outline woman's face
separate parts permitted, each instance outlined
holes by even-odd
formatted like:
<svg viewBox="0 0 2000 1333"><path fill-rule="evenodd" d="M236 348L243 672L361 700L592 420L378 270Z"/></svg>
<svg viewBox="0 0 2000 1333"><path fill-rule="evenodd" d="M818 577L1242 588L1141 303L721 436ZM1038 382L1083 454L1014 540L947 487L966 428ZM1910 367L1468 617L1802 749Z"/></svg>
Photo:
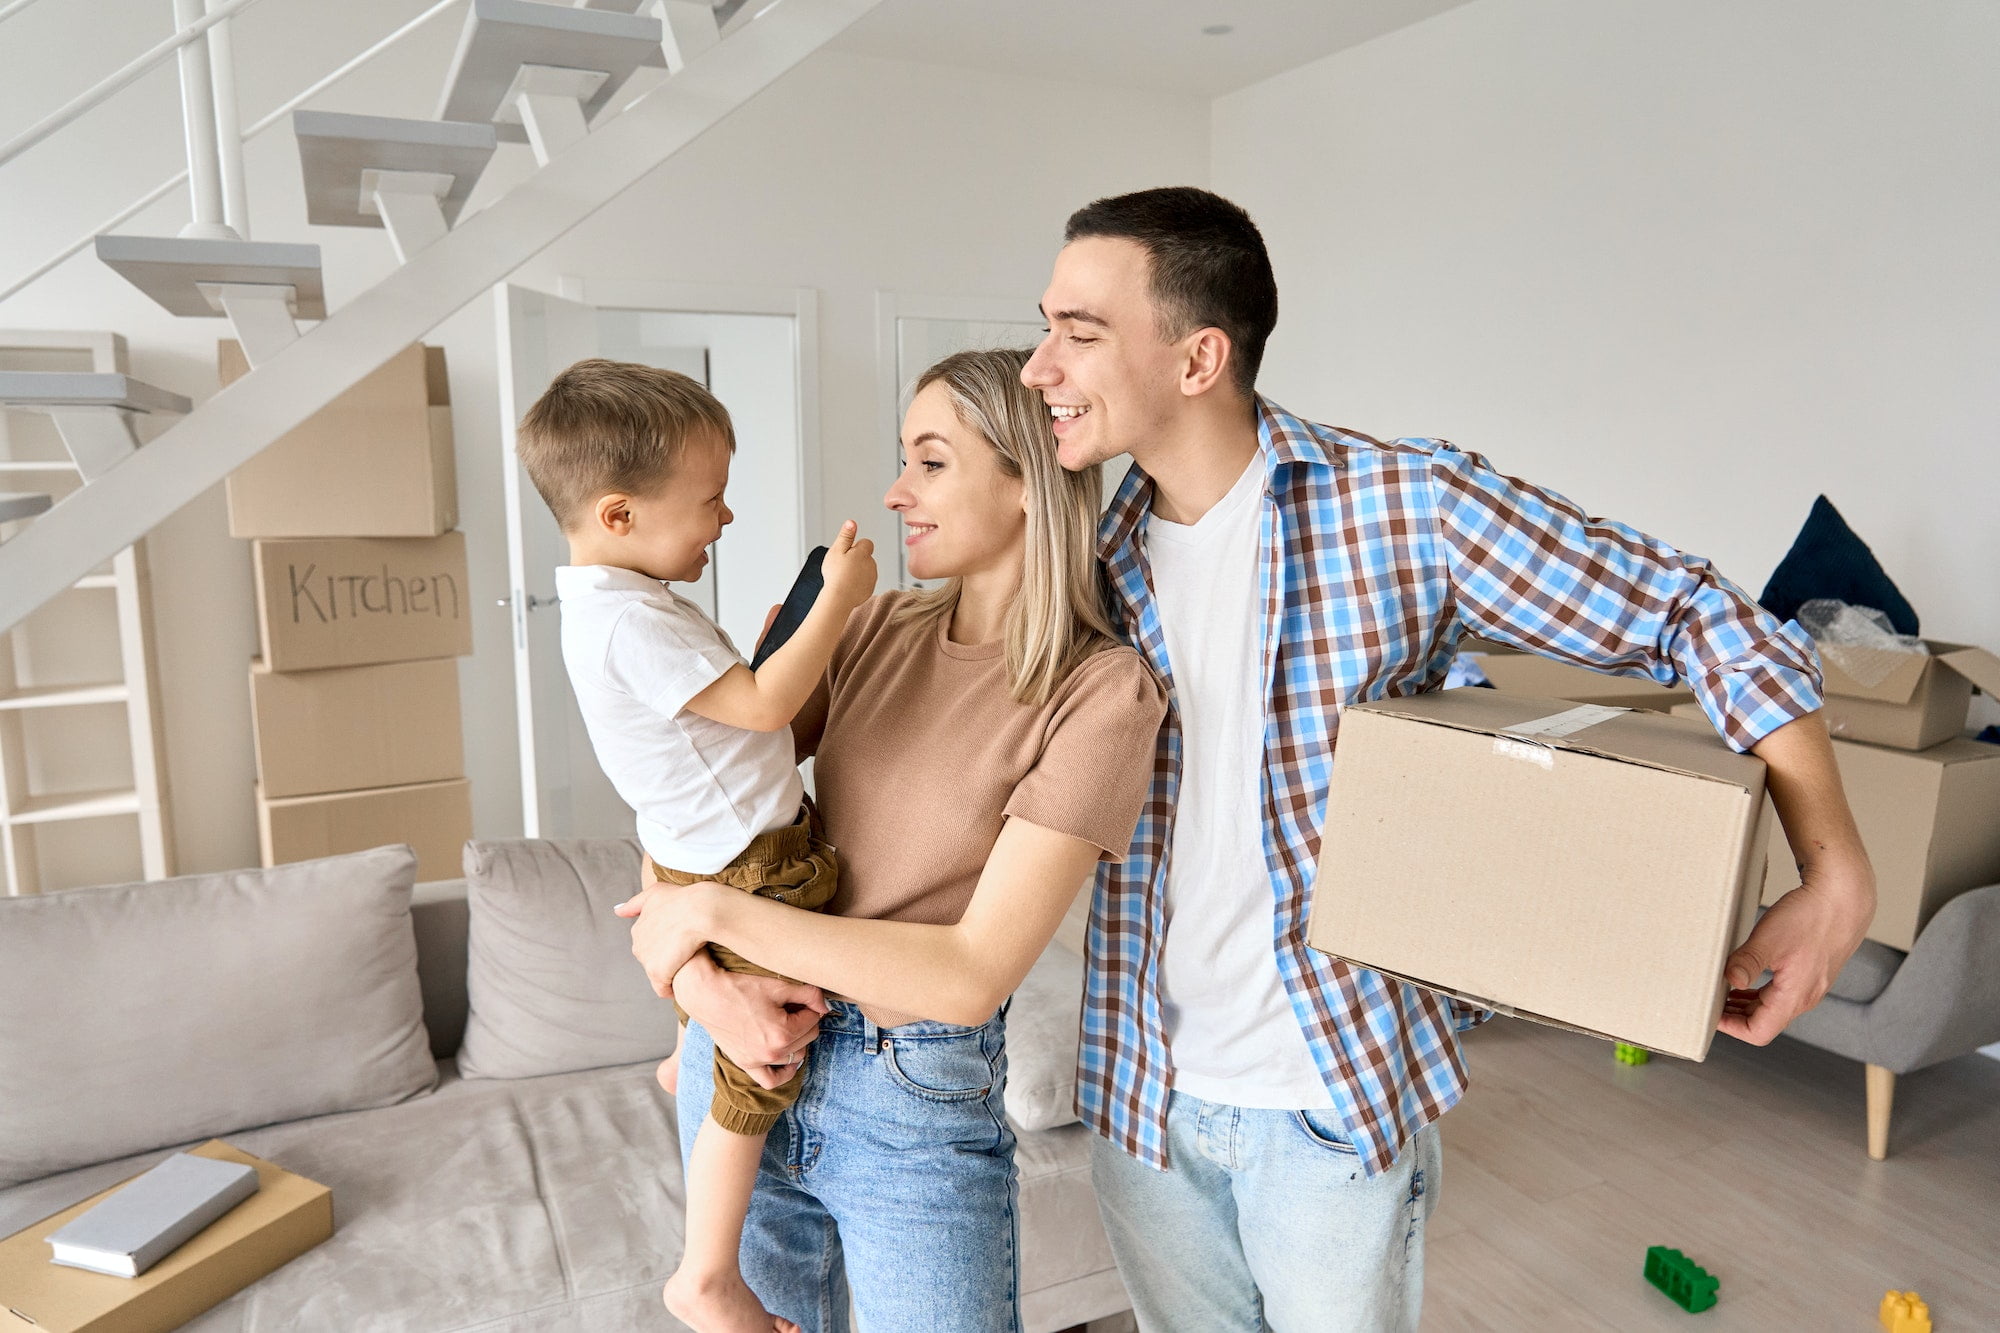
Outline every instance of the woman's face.
<svg viewBox="0 0 2000 1333"><path fill-rule="evenodd" d="M1025 556L1025 482L1004 473L992 445L960 420L942 383L932 383L917 395L904 419L901 437L903 470L884 498L885 505L898 513L905 527L906 560L911 576L921 579L974 576L1004 569L1018 577Z"/></svg>

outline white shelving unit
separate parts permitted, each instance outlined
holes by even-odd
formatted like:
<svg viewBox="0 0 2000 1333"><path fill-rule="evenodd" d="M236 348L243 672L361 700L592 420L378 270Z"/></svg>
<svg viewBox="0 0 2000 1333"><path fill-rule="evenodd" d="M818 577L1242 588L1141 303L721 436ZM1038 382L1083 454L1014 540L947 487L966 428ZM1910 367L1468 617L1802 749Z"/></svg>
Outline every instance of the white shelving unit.
<svg viewBox="0 0 2000 1333"><path fill-rule="evenodd" d="M40 892L45 886L77 883L76 875L45 864L41 842L58 825L94 820L137 822L136 863L106 871L108 849L129 839L97 839L87 881L165 878L175 871L151 621L147 566L143 544L134 544L82 579L41 613L0 636L0 867L9 896ZM56 501L82 483L76 463L64 453L54 430L32 413L0 406L0 491L46 494ZM0 370L127 372L124 338L100 332L0 331ZM75 790L61 780L65 729L88 745L108 733L102 722L89 726L90 710L121 709L129 751L129 780L109 789ZM100 654L107 668L115 655L116 677L42 680L38 662L55 657L70 662L90 659L91 653L48 652L47 637L71 632L116 647ZM48 437L29 450L20 443L38 434ZM0 542L17 529L0 523Z"/></svg>

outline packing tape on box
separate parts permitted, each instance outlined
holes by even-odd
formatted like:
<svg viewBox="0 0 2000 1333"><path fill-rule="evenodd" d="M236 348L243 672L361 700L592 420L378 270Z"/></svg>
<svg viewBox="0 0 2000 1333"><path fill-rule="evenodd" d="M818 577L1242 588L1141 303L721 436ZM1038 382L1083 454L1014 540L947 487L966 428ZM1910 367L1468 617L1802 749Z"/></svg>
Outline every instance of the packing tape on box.
<svg viewBox="0 0 2000 1333"><path fill-rule="evenodd" d="M1533 740L1538 737L1566 737L1631 710L1627 708L1601 705L1584 705L1508 728L1494 740L1493 751L1495 755L1531 763L1546 770L1554 768L1552 748Z"/></svg>

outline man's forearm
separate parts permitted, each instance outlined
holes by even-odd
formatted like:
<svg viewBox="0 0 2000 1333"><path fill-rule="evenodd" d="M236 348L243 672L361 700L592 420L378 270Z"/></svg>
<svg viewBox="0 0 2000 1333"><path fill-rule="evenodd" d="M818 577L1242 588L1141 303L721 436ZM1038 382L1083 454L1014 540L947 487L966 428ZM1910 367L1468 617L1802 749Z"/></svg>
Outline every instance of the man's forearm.
<svg viewBox="0 0 2000 1333"><path fill-rule="evenodd" d="M1815 712L1778 728L1753 747L1752 753L1767 762L1767 787L1801 873L1809 884L1821 877L1817 872L1831 872L1831 878L1845 879L1839 872L1867 868L1866 854L1845 796L1831 744L1821 714ZM1871 914L1873 882L1871 872L1866 878Z"/></svg>

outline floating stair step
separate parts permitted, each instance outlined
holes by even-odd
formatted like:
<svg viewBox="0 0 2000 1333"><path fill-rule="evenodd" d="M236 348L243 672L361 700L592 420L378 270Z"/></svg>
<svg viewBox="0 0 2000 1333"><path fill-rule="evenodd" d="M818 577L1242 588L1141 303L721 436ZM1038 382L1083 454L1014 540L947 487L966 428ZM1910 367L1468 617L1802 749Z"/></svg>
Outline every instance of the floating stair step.
<svg viewBox="0 0 2000 1333"><path fill-rule="evenodd" d="M368 197L363 174L372 171L416 172L451 178L437 200L447 225L455 221L495 149L497 135L491 123L411 120L318 111L298 111L292 115L306 189L308 222L319 225L380 228L384 224Z"/></svg>
<svg viewBox="0 0 2000 1333"><path fill-rule="evenodd" d="M139 793L129 790L100 791L57 794L30 798L0 822L18 825L56 823L118 815L136 815L140 809Z"/></svg>
<svg viewBox="0 0 2000 1333"><path fill-rule="evenodd" d="M66 458L39 460L0 460L0 474L71 474L78 470L74 461Z"/></svg>
<svg viewBox="0 0 2000 1333"><path fill-rule="evenodd" d="M32 409L63 408L104 408L146 413L186 414L193 408L188 398L118 373L0 371L0 405Z"/></svg>
<svg viewBox="0 0 2000 1333"><path fill-rule="evenodd" d="M0 523L14 522L34 517L49 510L53 503L50 495L31 493L0 493Z"/></svg>
<svg viewBox="0 0 2000 1333"><path fill-rule="evenodd" d="M217 318L221 313L200 289L202 285L290 286L294 291L292 313L299 318L321 320L327 315L321 276L320 248L316 245L207 239L104 235L96 237L97 257L174 315Z"/></svg>
<svg viewBox="0 0 2000 1333"><path fill-rule="evenodd" d="M505 104L524 64L603 73L605 81L581 103L585 118L595 115L638 67L665 67L662 24L654 18L597 9L573 8L530 0L474 0L445 84L438 120L494 124L501 141L527 143L525 128Z"/></svg>
<svg viewBox="0 0 2000 1333"><path fill-rule="evenodd" d="M0 694L0 712L124 703L130 699L130 690L127 684L121 681L96 684L21 687L8 694Z"/></svg>

